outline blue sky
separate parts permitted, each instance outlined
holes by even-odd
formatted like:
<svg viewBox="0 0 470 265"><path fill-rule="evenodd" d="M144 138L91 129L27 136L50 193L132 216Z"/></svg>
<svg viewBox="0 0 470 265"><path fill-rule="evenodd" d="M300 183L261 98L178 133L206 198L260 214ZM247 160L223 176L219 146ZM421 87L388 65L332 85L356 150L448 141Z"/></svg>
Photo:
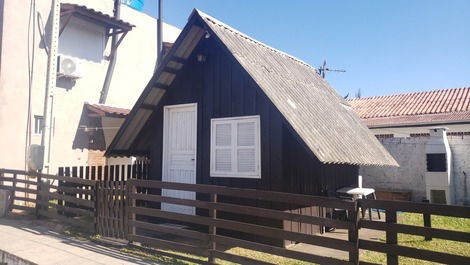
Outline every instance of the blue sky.
<svg viewBox="0 0 470 265"><path fill-rule="evenodd" d="M360 88L362 97L458 87L470 86L470 1L464 0L433 1L435 0L390 1L300 0L292 1L264 0L164 0L164 20L173 25L183 28L193 8L197 8L248 35L269 45L299 58L316 67L322 64L323 60L327 58L330 68L346 69L347 73L328 73L326 79L343 95L349 93L351 98ZM145 0L144 12L155 16L157 9L157 0Z"/></svg>

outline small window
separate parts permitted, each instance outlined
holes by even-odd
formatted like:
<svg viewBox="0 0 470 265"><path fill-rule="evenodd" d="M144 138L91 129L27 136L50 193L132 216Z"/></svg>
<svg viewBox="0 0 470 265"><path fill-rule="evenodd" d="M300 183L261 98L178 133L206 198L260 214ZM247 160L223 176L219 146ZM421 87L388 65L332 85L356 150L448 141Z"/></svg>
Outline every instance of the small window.
<svg viewBox="0 0 470 265"><path fill-rule="evenodd" d="M42 134L43 128L43 116L34 115L34 134L38 134L36 135Z"/></svg>
<svg viewBox="0 0 470 265"><path fill-rule="evenodd" d="M211 121L211 155L210 160L211 164L210 177L229 177L252 178L261 178L260 169L260 116L247 116L245 117L240 117L213 119Z"/></svg>
<svg viewBox="0 0 470 265"><path fill-rule="evenodd" d="M446 164L447 164L446 158L446 154L442 153L438 153L440 154L427 154L427 171L430 172L446 172L447 168Z"/></svg>

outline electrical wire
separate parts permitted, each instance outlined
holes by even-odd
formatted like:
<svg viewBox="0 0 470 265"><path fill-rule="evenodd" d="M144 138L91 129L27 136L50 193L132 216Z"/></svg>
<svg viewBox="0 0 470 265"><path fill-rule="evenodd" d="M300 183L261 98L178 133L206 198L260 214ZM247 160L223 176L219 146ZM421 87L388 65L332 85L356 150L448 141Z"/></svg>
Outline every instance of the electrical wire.
<svg viewBox="0 0 470 265"><path fill-rule="evenodd" d="M45 28L41 13L39 12L37 12L37 22L39 34L41 35L41 39L44 46L45 51L48 56L49 56L50 51L49 53L50 48L48 47L48 43L49 43L46 38L45 32Z"/></svg>
<svg viewBox="0 0 470 265"><path fill-rule="evenodd" d="M27 118L26 123L25 146L25 170L29 169L28 168L28 154L29 146L31 143L31 105L32 91L34 75L35 44L36 36L35 32L36 10L36 0L31 0L29 14L27 36L27 49L28 71L28 95Z"/></svg>

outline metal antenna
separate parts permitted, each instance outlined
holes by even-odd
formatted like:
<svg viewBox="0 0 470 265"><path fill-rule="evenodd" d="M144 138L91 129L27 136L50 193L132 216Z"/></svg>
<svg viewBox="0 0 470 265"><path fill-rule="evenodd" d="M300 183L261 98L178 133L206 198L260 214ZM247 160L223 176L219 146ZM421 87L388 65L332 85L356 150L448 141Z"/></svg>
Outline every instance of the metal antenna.
<svg viewBox="0 0 470 265"><path fill-rule="evenodd" d="M325 78L326 72L326 71L333 72L346 72L346 70L342 69L332 69L328 68L327 64L327 60L325 59L322 66L319 66L317 73L323 78Z"/></svg>

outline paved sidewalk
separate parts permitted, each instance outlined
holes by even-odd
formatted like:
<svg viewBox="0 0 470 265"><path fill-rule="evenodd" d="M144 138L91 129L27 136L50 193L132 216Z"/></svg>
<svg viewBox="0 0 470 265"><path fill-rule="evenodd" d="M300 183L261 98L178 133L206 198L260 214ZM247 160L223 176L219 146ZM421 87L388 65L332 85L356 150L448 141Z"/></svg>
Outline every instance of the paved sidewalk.
<svg viewBox="0 0 470 265"><path fill-rule="evenodd" d="M122 253L118 250L93 243L89 241L83 241L57 233L52 230L42 226L36 225L31 220L15 220L8 218L0 218L0 249L21 258L40 265L45 264L65 264L69 265L76 264L90 265L103 264L158 264Z"/></svg>

